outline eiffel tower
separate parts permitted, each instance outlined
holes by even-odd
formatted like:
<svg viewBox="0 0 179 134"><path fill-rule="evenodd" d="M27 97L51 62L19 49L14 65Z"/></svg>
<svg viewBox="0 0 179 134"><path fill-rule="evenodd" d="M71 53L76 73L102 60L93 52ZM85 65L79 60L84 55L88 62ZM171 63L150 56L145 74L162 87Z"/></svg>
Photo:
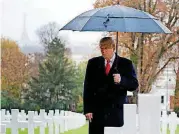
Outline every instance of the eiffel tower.
<svg viewBox="0 0 179 134"><path fill-rule="evenodd" d="M32 54L36 52L44 53L43 52L43 47L37 44L37 42L31 40L29 37L27 29L27 15L25 12L23 15L23 19L22 32L20 40L20 42L21 46L20 44L21 50L22 52L27 55Z"/></svg>
<svg viewBox="0 0 179 134"><path fill-rule="evenodd" d="M27 17L26 13L24 13L23 20L23 29L21 37L21 40L27 42L25 41L30 41L27 31L26 26L26 17ZM23 44L26 45L28 44Z"/></svg>
<svg viewBox="0 0 179 134"><path fill-rule="evenodd" d="M28 54L29 53L27 48L32 44L30 44L31 42L29 38L26 25L27 25L26 22L27 15L28 14L24 13L23 18L23 28L21 37L20 41L21 45L21 49L23 53Z"/></svg>

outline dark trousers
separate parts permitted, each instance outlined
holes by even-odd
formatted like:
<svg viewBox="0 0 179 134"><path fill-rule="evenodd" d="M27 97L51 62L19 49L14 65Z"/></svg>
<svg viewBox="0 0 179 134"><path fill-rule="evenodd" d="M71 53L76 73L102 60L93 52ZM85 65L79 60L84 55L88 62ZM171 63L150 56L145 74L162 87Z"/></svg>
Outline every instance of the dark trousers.
<svg viewBox="0 0 179 134"><path fill-rule="evenodd" d="M104 125L99 124L95 123L89 123L89 128L88 132L90 132L87 134L104 134Z"/></svg>

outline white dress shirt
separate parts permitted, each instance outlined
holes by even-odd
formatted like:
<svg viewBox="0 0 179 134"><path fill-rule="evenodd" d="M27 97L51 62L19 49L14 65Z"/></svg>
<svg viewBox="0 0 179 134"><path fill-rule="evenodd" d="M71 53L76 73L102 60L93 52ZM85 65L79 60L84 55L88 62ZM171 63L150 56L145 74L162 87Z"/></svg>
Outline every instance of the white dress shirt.
<svg viewBox="0 0 179 134"><path fill-rule="evenodd" d="M110 60L110 66L111 68L114 62L115 58L115 55L116 57L115 52ZM105 58L105 66L106 68L107 61Z"/></svg>

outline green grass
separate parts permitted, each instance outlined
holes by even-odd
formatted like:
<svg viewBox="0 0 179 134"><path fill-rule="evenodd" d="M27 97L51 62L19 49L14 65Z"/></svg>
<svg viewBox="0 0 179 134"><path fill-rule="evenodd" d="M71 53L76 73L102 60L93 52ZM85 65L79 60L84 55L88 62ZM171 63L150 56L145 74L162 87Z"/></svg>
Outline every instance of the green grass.
<svg viewBox="0 0 179 134"><path fill-rule="evenodd" d="M88 125L84 125L84 126L78 129L68 131L62 134L88 134ZM19 131L19 134L28 134L28 130L26 127L25 130L22 131L21 129L17 130ZM34 134L40 134L40 128L39 127L35 129L34 130ZM6 134L11 134L11 129L9 128L6 129ZM45 134L48 134L48 128L45 128Z"/></svg>
<svg viewBox="0 0 179 134"><path fill-rule="evenodd" d="M18 131L19 133L17 134L28 134L28 129L26 128L23 130L19 129ZM40 131L39 127L34 129L34 134L40 134ZM11 129L9 128L6 129L6 134L11 134ZM45 128L45 134L48 134L48 128Z"/></svg>
<svg viewBox="0 0 179 134"><path fill-rule="evenodd" d="M88 134L88 125L84 125L84 126L78 129L68 131L63 134Z"/></svg>
<svg viewBox="0 0 179 134"><path fill-rule="evenodd" d="M62 134L88 134L88 125L87 124L82 127L78 129L68 131ZM28 132L26 128L24 131L21 131L19 128L19 134L28 134ZM40 134L40 129L38 128L37 127L34 131L35 134ZM5 129L7 130L6 134L11 134L11 129L9 128ZM176 132L175 133L175 134L179 134L179 126L178 124ZM48 128L45 128L45 134L48 134ZM168 134L170 134L169 129L167 133Z"/></svg>
<svg viewBox="0 0 179 134"><path fill-rule="evenodd" d="M176 134L179 134L179 124L176 131Z"/></svg>

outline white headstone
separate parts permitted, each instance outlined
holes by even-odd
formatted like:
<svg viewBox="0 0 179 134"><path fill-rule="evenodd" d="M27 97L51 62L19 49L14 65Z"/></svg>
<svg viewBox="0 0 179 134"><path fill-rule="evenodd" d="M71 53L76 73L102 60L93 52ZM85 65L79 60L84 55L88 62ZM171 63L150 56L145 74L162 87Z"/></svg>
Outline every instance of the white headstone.
<svg viewBox="0 0 179 134"><path fill-rule="evenodd" d="M166 111L162 111L161 125L162 129L162 134L167 134L167 128L168 120L168 116Z"/></svg>
<svg viewBox="0 0 179 134"><path fill-rule="evenodd" d="M34 134L34 123L33 125L34 121L33 122L34 115L34 111L28 111L28 134Z"/></svg>
<svg viewBox="0 0 179 134"><path fill-rule="evenodd" d="M0 130L0 134L6 134L6 124L0 124L0 128L1 126Z"/></svg>
<svg viewBox="0 0 179 134"><path fill-rule="evenodd" d="M139 94L139 125L140 126L139 130L139 134L160 134L160 123L161 111L161 107L160 103L161 101L161 97L159 95L145 94Z"/></svg>
<svg viewBox="0 0 179 134"><path fill-rule="evenodd" d="M12 114L12 119L11 124L13 124L11 129L12 133L13 134L18 134L18 116L19 110L17 109L13 109L11 110Z"/></svg>
<svg viewBox="0 0 179 134"><path fill-rule="evenodd" d="M136 134L137 131L136 126L136 104L124 104L124 120L123 133L126 134Z"/></svg>
<svg viewBox="0 0 179 134"><path fill-rule="evenodd" d="M104 130L104 134L123 134L122 131L122 127L105 127Z"/></svg>
<svg viewBox="0 0 179 134"><path fill-rule="evenodd" d="M170 134L175 134L175 133L177 126L177 116L175 112L171 112L171 114L169 116L169 126Z"/></svg>

